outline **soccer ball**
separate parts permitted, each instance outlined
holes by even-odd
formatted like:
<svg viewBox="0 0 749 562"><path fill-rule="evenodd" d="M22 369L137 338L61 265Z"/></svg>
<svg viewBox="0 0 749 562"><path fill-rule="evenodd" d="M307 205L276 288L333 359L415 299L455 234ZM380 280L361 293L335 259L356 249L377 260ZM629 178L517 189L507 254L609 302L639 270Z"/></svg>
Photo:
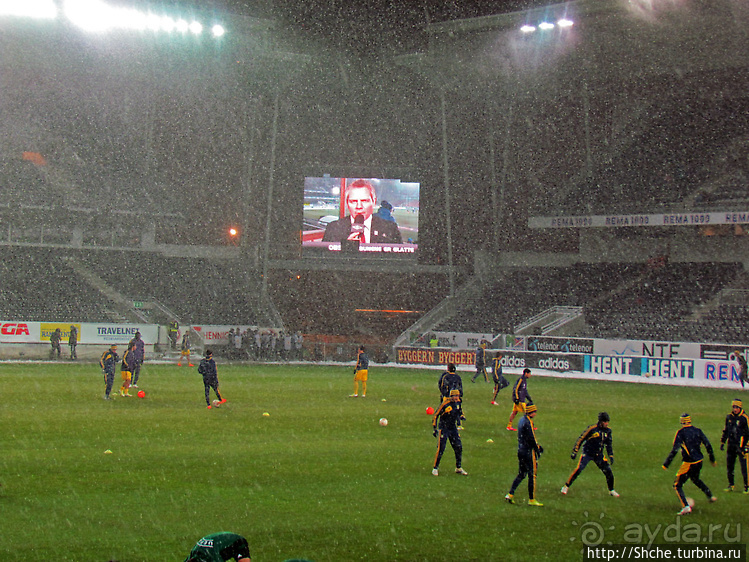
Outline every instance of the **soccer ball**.
<svg viewBox="0 0 749 562"><path fill-rule="evenodd" d="M687 503L691 509L692 508L693 508L695 504L695 500L694 499L690 497L686 497Z"/></svg>
<svg viewBox="0 0 749 562"><path fill-rule="evenodd" d="M382 418L379 420L379 424L384 427L388 425L388 421L386 418Z"/></svg>
<svg viewBox="0 0 749 562"><path fill-rule="evenodd" d="M214 408L219 408L221 404L221 403L218 399L214 399L216 400L213 400L212 404Z"/></svg>
<svg viewBox="0 0 749 562"><path fill-rule="evenodd" d="M144 398L145 396L145 391L141 390L139 390L137 394L138 397L140 398Z"/></svg>

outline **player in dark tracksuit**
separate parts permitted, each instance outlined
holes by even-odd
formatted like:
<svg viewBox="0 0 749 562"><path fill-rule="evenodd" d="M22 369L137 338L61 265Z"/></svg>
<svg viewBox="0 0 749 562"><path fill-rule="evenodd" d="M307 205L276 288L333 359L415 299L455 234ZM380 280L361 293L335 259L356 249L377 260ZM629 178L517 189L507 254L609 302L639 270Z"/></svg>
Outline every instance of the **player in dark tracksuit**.
<svg viewBox="0 0 749 562"><path fill-rule="evenodd" d="M494 385L494 392L491 404L493 405L497 405L496 398L500 390L510 385L509 382L503 375L501 361L504 355L500 352L493 360L492 374Z"/></svg>
<svg viewBox="0 0 749 562"><path fill-rule="evenodd" d="M475 383L476 378L483 375L485 382L489 381L487 372L486 371L486 343L482 342L476 350L475 355L475 362L476 372L471 381Z"/></svg>
<svg viewBox="0 0 749 562"><path fill-rule="evenodd" d="M198 367L198 372L202 375L205 389L205 398L208 409L211 409L210 394L211 387L222 404L227 401L223 398L219 390L219 384L216 364L212 356L212 350L206 348L205 356L201 361Z"/></svg>
<svg viewBox="0 0 749 562"><path fill-rule="evenodd" d="M726 416L725 425L722 433L720 448L722 452L727 444L726 459L728 486L724 491L731 492L734 488L734 473L735 463L738 458L743 480L745 494L749 494L749 483L747 478L749 461L749 418L743 408L741 399L734 399L732 403L732 412Z"/></svg>
<svg viewBox="0 0 749 562"><path fill-rule="evenodd" d="M460 401L460 392L456 389L450 391L449 399L443 401L433 416L433 435L439 439L438 450L435 457L432 474L438 476L439 465L448 440L454 450L456 466L455 473L467 476L467 472L462 467L462 444L458 428L461 419L464 419Z"/></svg>
<svg viewBox="0 0 749 562"><path fill-rule="evenodd" d="M662 466L665 471L680 450L682 455L682 463L677 472L673 486L681 503L682 508L678 515L691 513L692 509L688 504L683 490L683 486L689 478L708 498L710 502L718 501L708 487L700 478L700 474L704 458L700 446L705 446L711 463L715 466L716 462L712 446L702 430L692 425L690 415L685 413L680 417L681 429L676 433L672 449Z"/></svg>
<svg viewBox="0 0 749 562"><path fill-rule="evenodd" d="M438 387L440 391L441 401L445 399L449 399L450 391L453 390L459 390L461 400L463 396L463 389L461 376L457 374L455 364L449 363L446 370L441 376L438 383Z"/></svg>
<svg viewBox="0 0 749 562"><path fill-rule="evenodd" d="M518 428L518 455L519 471L513 482L509 492L505 497L506 501L511 504L515 504L514 493L524 478L528 478L529 505L539 507L543 505L535 499L535 493L538 459L543 452L543 448L539 445L535 435L535 428L532 421L536 414L538 408L534 405L529 405L519 423Z"/></svg>
<svg viewBox="0 0 749 562"><path fill-rule="evenodd" d="M609 427L610 417L607 412L600 412L598 416L598 422L586 428L577 440L570 455L573 460L577 457L578 451L582 448L582 454L576 468L571 474L560 491L565 496L569 488L591 460L595 463L605 476L610 496L619 497L618 493L614 490L614 477L610 465L614 463L612 431Z"/></svg>
<svg viewBox="0 0 749 562"><path fill-rule="evenodd" d="M115 375L116 365L120 358L117 354L117 344L112 344L109 349L102 354L100 361L100 365L104 374L105 388L105 392L104 399L109 400L111 399L110 395L113 385Z"/></svg>
<svg viewBox="0 0 749 562"><path fill-rule="evenodd" d="M513 388L512 399L514 405L508 421L506 429L509 431L516 431L512 425L515 417L518 413L522 414L526 412L526 406L533 403L532 399L528 393L527 388L527 379L531 376L531 372L529 368L525 368L521 376L516 382Z"/></svg>

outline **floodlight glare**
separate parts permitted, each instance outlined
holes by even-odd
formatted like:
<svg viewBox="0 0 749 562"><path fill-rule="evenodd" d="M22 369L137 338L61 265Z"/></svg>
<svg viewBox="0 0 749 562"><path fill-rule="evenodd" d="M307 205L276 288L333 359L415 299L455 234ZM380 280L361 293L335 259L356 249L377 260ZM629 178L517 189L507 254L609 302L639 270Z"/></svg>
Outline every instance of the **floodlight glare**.
<svg viewBox="0 0 749 562"><path fill-rule="evenodd" d="M521 32L526 33L530 33L536 30L536 28L534 26L525 24L527 25L523 25L520 29Z"/></svg>
<svg viewBox="0 0 749 562"><path fill-rule="evenodd" d="M574 25L574 22L568 19L564 18L561 19L557 21L557 25L561 28L566 28L570 27Z"/></svg>
<svg viewBox="0 0 749 562"><path fill-rule="evenodd" d="M98 0L66 0L64 4L64 10L68 19L74 24L89 32L100 32L105 31L112 26L114 20L111 8Z"/></svg>
<svg viewBox="0 0 749 562"><path fill-rule="evenodd" d="M554 28L555 27L553 23L547 22L543 22L538 25L539 29L544 30L549 30Z"/></svg>
<svg viewBox="0 0 749 562"><path fill-rule="evenodd" d="M147 30L155 32L178 32L185 33L190 32L195 35L200 35L203 30L203 25L197 21L188 22L183 19L174 19L170 17L136 11L132 9L112 7L101 0L64 0L64 11L67 18L74 24L88 31L99 32L111 29L121 29L142 31ZM221 37L225 32L224 28L218 24L213 26L212 31L214 37ZM54 7L54 0L27 0L32 6L36 3L46 2ZM2 15L5 3L9 3L13 0L0 0L0 15Z"/></svg>
<svg viewBox="0 0 749 562"><path fill-rule="evenodd" d="M54 0L19 0L15 1L11 0L0 1L0 17L6 16L29 17L39 19L56 19L58 11Z"/></svg>

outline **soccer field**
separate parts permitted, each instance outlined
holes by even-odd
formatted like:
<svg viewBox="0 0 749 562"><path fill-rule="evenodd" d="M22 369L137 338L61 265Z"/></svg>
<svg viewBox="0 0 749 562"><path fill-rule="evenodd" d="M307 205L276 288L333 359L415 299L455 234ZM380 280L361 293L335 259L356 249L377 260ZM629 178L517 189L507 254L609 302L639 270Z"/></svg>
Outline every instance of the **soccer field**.
<svg viewBox="0 0 749 562"><path fill-rule="evenodd" d="M528 507L525 483L516 492L517 506L503 500L517 471L516 434L504 430L511 406L508 388L500 392L500 406L490 406L492 385L464 380L464 477L454 474L454 458L449 444L437 478L430 474L437 443L424 408L437 405L439 370L372 367L367 399L348 397L354 387L352 366L219 364L220 384L228 403L218 409L206 410L201 379L194 368L146 364L140 380L147 397L102 401L103 381L97 364L1 364L0 373L3 402L0 473L0 560L155 561L183 560L199 537L215 531L232 531L246 536L255 562L303 558L316 561L581 560L582 540L600 544L745 543L749 533L749 494L726 493L725 454L719 451L721 430L731 402L741 391L688 388L532 377L528 388L538 407L537 435L545 450L539 464L538 497L545 507ZM718 457L717 469L706 463L701 475L720 501L711 505L690 482L684 488L696 501L695 513L678 519L679 502L671 487L680 458L665 472L661 467L685 410L712 441ZM610 412L614 441L617 499L608 496L603 474L591 463L563 498L558 491L576 464L568 457L575 441L602 409ZM377 423L382 416L390 420L386 428Z"/></svg>

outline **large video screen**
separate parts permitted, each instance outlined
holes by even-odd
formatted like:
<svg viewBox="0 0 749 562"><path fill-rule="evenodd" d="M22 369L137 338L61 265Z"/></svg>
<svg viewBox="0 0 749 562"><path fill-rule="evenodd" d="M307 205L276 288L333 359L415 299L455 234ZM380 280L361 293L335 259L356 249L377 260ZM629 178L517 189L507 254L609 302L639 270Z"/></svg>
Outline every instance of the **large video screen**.
<svg viewBox="0 0 749 562"><path fill-rule="evenodd" d="M415 256L418 248L419 183L402 181L398 179L325 177L305 177L303 223L301 237L304 254L359 256L363 257L390 256L402 258Z"/></svg>

